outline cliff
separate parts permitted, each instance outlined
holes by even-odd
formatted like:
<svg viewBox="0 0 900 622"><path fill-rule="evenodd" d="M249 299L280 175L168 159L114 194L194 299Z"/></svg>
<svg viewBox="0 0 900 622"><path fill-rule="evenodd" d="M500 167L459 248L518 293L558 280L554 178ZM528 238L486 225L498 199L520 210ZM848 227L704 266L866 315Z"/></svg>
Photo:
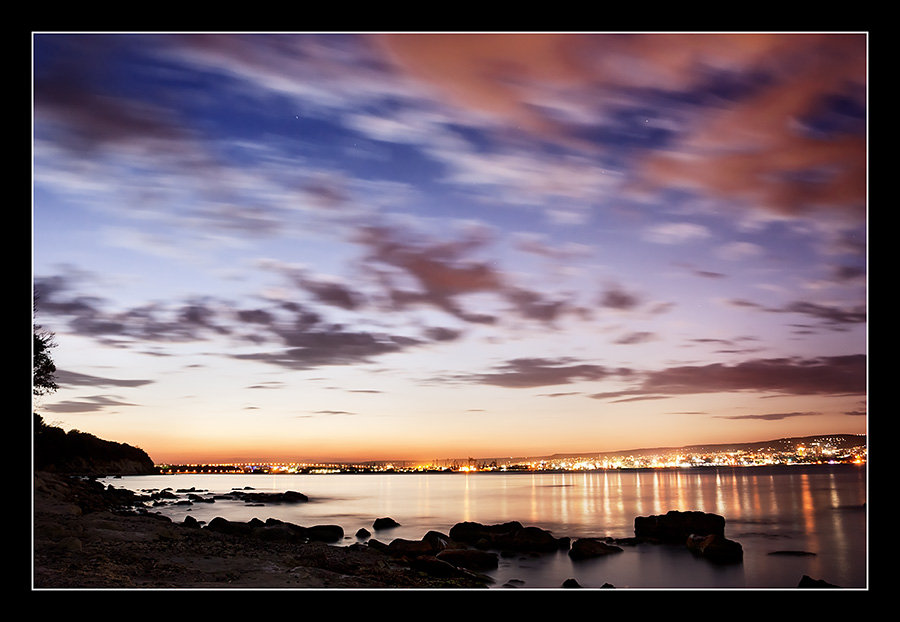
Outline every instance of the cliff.
<svg viewBox="0 0 900 622"><path fill-rule="evenodd" d="M158 472L152 460L143 450L127 444L104 440L90 434L74 430L68 432L45 423L40 415L34 413L34 434L33 438L34 458L34 470L83 475L138 474L150 474Z"/></svg>

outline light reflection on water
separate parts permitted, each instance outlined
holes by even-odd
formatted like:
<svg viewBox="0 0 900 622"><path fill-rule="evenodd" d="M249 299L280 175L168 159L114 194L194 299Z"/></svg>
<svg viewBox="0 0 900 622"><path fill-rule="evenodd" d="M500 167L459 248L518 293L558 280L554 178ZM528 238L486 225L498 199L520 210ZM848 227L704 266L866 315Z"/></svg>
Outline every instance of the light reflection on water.
<svg viewBox="0 0 900 622"><path fill-rule="evenodd" d="M843 587L867 587L866 493L866 467L839 465L802 467L534 473L311 475L185 475L121 477L103 482L137 491L169 488L221 493L248 486L263 492L294 490L308 495L310 503L258 507L222 500L185 506L162 506L157 510L179 522L188 515L205 522L217 516L239 521L274 518L302 525L339 524L345 529L344 545L358 541L355 534L362 526L371 531L374 518L390 516L402 525L388 531L374 532L373 537L387 543L396 538L419 539L430 529L446 533L457 522L472 521L490 524L514 520L572 538L633 535L633 518L675 510L701 510L726 517L726 536L743 544L744 563L721 567L691 556L681 547L646 545L626 547L624 553L575 564L564 552L536 556L520 555L501 559L500 568L492 573L498 587L511 583L524 588L559 587L566 578L574 578L584 587L599 587L607 582L617 587L654 588L794 588L803 574ZM816 556L789 557L768 555L775 550L809 551Z"/></svg>

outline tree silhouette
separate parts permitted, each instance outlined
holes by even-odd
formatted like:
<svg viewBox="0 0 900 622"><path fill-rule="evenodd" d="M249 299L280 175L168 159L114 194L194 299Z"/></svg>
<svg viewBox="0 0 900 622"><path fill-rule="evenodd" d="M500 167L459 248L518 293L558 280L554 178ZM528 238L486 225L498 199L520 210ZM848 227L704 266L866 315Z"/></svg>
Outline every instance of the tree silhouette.
<svg viewBox="0 0 900 622"><path fill-rule="evenodd" d="M49 350L56 346L53 333L43 329L40 325L34 324L33 353L33 395L43 395L57 390L58 386L55 381L54 375L56 371L56 367L50 355Z"/></svg>

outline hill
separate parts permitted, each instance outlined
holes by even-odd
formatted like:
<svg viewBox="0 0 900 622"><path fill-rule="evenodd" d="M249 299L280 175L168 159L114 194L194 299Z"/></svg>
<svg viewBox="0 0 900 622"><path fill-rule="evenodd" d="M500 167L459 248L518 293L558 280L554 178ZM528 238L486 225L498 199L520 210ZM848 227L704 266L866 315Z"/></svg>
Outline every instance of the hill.
<svg viewBox="0 0 900 622"><path fill-rule="evenodd" d="M71 474L89 475L128 474L150 474L158 472L152 459L142 450L127 444L104 440L93 435L75 430L65 431L60 428L46 424L41 416L35 413L33 442L35 470Z"/></svg>
<svg viewBox="0 0 900 622"><path fill-rule="evenodd" d="M589 455L594 456L609 457L633 455L651 455L669 452L698 453L709 453L735 451L771 451L788 452L796 450L800 446L808 447L816 444L827 445L836 449L844 449L866 445L866 435L846 434L833 434L831 435L818 435L799 437L788 437L763 441L716 444L703 444L675 447L642 448L616 451L573 454L555 454L546 458L551 459L571 458Z"/></svg>

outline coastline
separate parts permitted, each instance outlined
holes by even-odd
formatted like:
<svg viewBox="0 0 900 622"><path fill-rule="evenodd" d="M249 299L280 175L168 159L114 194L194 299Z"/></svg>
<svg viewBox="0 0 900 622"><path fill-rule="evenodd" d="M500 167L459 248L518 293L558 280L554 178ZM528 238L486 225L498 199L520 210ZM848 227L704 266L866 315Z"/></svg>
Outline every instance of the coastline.
<svg viewBox="0 0 900 622"><path fill-rule="evenodd" d="M483 588L484 583L473 576L437 577L412 568L410 564L369 547L335 547L321 542L295 543L264 540L187 527L151 514L140 514L127 510L129 491L106 489L96 482L36 471L33 478L33 589L249 589L272 588L280 589Z"/></svg>
<svg viewBox="0 0 900 622"><path fill-rule="evenodd" d="M556 555L543 557L547 542L505 543L483 541L486 546L453 531L459 527L479 523L458 523L444 535L431 530L419 541L420 534L434 527L421 522L411 535L403 534L384 544L366 534L349 546L334 546L344 534L331 539L288 534L332 525L315 525L309 528L273 519L263 521L243 515L227 521L218 512L175 516L145 509L147 501L159 494L163 505L181 503L162 489L149 496L89 478L37 472L33 474L34 492L33 588L41 589L220 589L231 588L256 589L363 589L524 587L534 577L504 574L497 576L486 566L490 579L471 565L472 571L443 562L444 548L492 550L509 559L508 553L522 550L522 559L546 559L551 566ZM634 537L583 537L630 549L659 544L657 536L638 533L636 517ZM232 488L228 496L262 495L268 498L247 501L249 506L283 502L280 492L245 492L254 488ZM577 577L585 587L632 587L643 584L618 573L610 586L590 576ZM564 587L573 575L567 570L547 576L554 579L534 584L543 591ZM562 537L550 547L574 560L575 538ZM776 586L781 587L838 587L833 585L800 586L801 572ZM683 548L686 536L682 533L675 542L680 543L677 555L696 556L698 552ZM333 514L326 512L305 524L331 522ZM512 526L514 515L486 528ZM439 547L421 547L436 536L443 540ZM690 589L712 589L717 581L703 582ZM176 491L201 500L192 487ZM542 528L528 527L532 536L541 536ZM739 542L724 544L737 544L737 568L742 556ZM615 553L603 545L600 555ZM674 514L712 514L678 511ZM824 576L825 572L808 572L813 576ZM222 493L205 493L211 498ZM695 529L685 533L704 533Z"/></svg>

